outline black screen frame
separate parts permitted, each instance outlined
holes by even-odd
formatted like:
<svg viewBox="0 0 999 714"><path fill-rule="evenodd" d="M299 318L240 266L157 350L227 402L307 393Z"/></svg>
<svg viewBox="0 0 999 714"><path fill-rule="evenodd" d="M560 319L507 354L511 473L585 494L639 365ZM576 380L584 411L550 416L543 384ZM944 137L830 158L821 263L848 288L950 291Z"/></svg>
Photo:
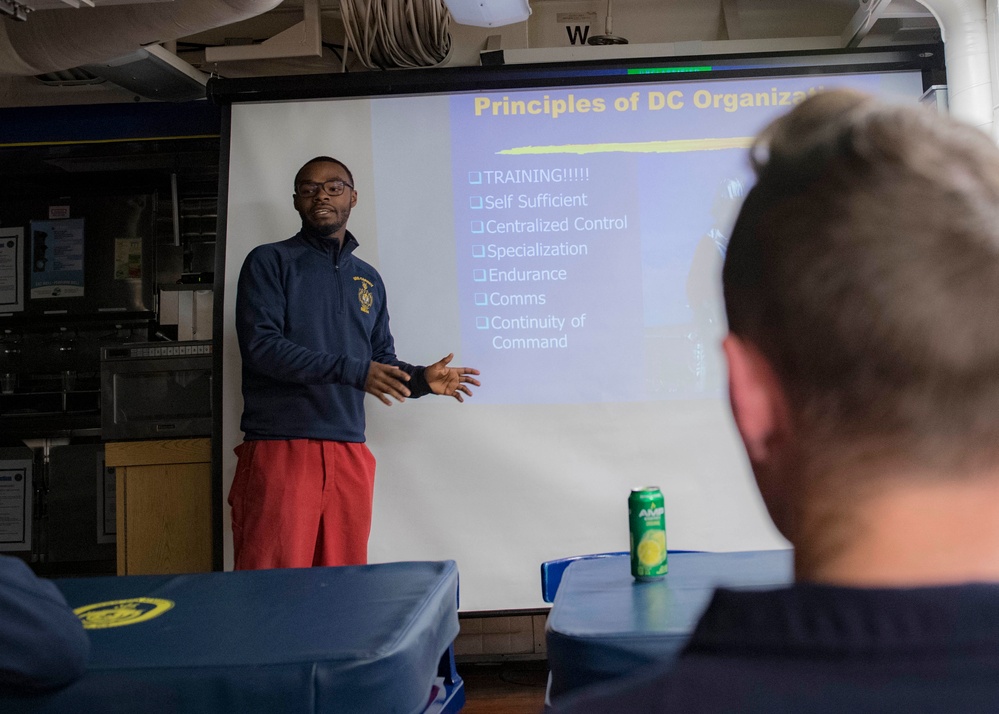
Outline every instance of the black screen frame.
<svg viewBox="0 0 999 714"><path fill-rule="evenodd" d="M596 85L682 82L694 79L713 79L918 71L922 74L923 91L946 84L945 56L943 43L886 47L695 55L519 64L505 64L501 54L483 53L483 66L432 68L241 78L210 77L206 88L208 100L221 107L221 136L219 162L214 304L212 412L213 569L223 570L223 483L223 420L224 309L228 192L230 166L232 105L240 103L294 101L387 96L416 95ZM710 62L710 70L683 71L692 67L703 67Z"/></svg>
<svg viewBox="0 0 999 714"><path fill-rule="evenodd" d="M657 57L526 64L514 64L245 78L211 78L207 85L207 99L224 106L240 102L282 101L410 94L426 94L576 86L653 82L688 81L693 78L712 79L918 70L922 72L924 88L945 83L943 44L878 48L667 57Z"/></svg>

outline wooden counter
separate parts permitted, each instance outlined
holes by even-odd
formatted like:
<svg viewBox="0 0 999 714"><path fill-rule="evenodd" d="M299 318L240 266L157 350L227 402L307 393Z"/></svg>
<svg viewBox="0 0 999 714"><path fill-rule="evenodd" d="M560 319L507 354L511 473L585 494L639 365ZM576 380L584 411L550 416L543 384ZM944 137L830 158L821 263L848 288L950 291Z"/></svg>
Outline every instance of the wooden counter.
<svg viewBox="0 0 999 714"><path fill-rule="evenodd" d="M116 468L117 571L119 575L145 575L207 572L212 570L211 457L211 439L203 438L153 441L111 442L105 444L105 465Z"/></svg>

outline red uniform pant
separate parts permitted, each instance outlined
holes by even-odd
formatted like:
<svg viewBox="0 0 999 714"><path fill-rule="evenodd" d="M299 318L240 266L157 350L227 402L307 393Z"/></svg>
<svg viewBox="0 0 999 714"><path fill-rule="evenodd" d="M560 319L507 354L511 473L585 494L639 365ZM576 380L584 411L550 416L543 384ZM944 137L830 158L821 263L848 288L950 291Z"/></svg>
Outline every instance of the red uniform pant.
<svg viewBox="0 0 999 714"><path fill-rule="evenodd" d="M375 460L365 444L307 439L247 441L236 447L237 467L227 502L231 505L235 569L241 570L322 565L350 565L366 563L372 508Z"/></svg>

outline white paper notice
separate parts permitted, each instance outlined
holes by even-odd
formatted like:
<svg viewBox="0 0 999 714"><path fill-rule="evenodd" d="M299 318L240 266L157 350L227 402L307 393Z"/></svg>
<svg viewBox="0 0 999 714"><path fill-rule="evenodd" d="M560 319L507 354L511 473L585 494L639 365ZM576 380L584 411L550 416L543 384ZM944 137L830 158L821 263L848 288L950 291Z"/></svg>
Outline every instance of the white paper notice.
<svg viewBox="0 0 999 714"><path fill-rule="evenodd" d="M30 225L32 254L31 299L79 297L84 295L84 253L85 243L84 220L80 218L48 221L32 221Z"/></svg>
<svg viewBox="0 0 999 714"><path fill-rule="evenodd" d="M31 549L32 477L32 464L30 460L0 460L0 551L22 551Z"/></svg>
<svg viewBox="0 0 999 714"><path fill-rule="evenodd" d="M6 313L24 311L24 241L22 228L0 228L0 313Z"/></svg>

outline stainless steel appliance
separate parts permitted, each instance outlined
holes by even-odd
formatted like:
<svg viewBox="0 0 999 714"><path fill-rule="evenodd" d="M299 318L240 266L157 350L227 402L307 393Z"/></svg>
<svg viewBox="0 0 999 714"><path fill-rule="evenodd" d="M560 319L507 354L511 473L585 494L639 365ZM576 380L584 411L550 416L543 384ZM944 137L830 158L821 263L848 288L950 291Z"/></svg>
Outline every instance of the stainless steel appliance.
<svg viewBox="0 0 999 714"><path fill-rule="evenodd" d="M101 349L101 435L104 441L205 436L211 436L212 418L212 343L207 340L181 342L134 343L105 346Z"/></svg>

